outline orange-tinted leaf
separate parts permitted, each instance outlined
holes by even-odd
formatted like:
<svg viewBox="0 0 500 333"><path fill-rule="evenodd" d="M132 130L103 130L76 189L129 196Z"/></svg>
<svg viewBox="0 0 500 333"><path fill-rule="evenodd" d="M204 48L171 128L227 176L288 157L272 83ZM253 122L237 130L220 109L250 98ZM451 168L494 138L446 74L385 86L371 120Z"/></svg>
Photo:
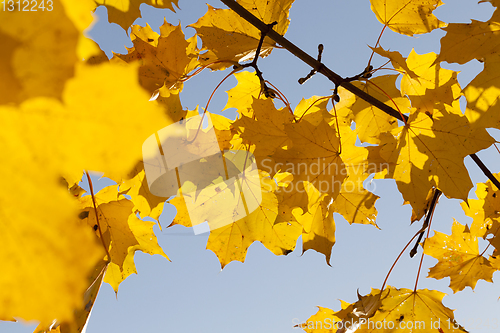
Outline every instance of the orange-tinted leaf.
<svg viewBox="0 0 500 333"><path fill-rule="evenodd" d="M138 26L133 26L131 37L134 47L129 49L129 53L125 55L116 54L112 61L120 62L120 59L126 62L138 61L140 63L139 74L139 78L140 84L152 94L168 97L172 93L177 94L182 90L183 84L183 80L187 74L198 66L196 44L196 39L190 39L186 41L180 25L174 26L165 21L160 28L160 35L153 31L148 25L144 27Z"/></svg>
<svg viewBox="0 0 500 333"><path fill-rule="evenodd" d="M260 39L260 31L232 10L226 9L216 9L208 4L208 10L206 14L195 23L190 26L196 29L197 33L201 38L203 42L203 47L209 51L199 58L205 64L211 64L211 69L223 69L240 62L248 61L253 59ZM254 1L240 1L240 4L260 19L267 24L277 22L273 29L283 36L288 28L289 21L287 16L293 0L256 0ZM275 44L272 40L266 37L262 46L260 56L264 57L269 55Z"/></svg>

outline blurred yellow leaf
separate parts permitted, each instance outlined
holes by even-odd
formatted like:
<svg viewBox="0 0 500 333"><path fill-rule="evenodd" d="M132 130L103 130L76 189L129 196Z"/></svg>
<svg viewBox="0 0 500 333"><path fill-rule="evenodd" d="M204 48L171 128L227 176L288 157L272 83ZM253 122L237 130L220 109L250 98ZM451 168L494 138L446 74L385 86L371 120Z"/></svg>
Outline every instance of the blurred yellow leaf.
<svg viewBox="0 0 500 333"><path fill-rule="evenodd" d="M72 21L66 14L65 6L59 1L54 0L52 11L0 11L0 42L2 49L0 56L0 70L2 74L2 80L0 80L0 104L12 102L18 103L30 97L43 96L61 99L62 92L66 81L74 75L74 65L78 61L77 52L78 40L86 38L81 35L83 25ZM87 0L79 2L78 10L74 8L70 12L77 16L82 16L91 21L92 2Z"/></svg>
<svg viewBox="0 0 500 333"><path fill-rule="evenodd" d="M96 263L104 254L102 247L96 240L88 227L77 222L77 207L64 185L59 183L57 171L58 161L46 159L43 163L30 145L25 143L24 138L28 133L12 119L21 120L18 110L12 107L0 107L0 121L4 127L0 134L0 147L2 147L3 160L0 164L0 172L5 175L0 193L0 269L2 273L0 277L0 319L5 320L17 317L27 320L37 320L47 327L55 319L62 321L73 319L73 310L81 306L81 298L88 285L87 278Z"/></svg>

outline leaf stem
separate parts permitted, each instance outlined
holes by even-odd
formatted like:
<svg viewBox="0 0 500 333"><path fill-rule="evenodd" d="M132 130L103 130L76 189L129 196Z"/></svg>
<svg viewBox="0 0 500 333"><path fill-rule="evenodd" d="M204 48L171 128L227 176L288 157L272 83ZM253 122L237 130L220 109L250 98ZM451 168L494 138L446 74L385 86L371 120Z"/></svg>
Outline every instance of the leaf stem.
<svg viewBox="0 0 500 333"><path fill-rule="evenodd" d="M415 238L419 235L420 231L420 229L408 242L405 246L401 251L398 256L395 260L386 276L385 280L384 281L380 290L382 292L391 273L396 264L399 260L402 255Z"/></svg>
<svg viewBox="0 0 500 333"><path fill-rule="evenodd" d="M94 193L93 186L89 173L86 169L85 172L88 182L93 205L96 218L96 221L98 228L99 233L102 244L107 255L107 262L111 262L111 257L109 253L108 249L104 241L102 232L99 220L96 202Z"/></svg>

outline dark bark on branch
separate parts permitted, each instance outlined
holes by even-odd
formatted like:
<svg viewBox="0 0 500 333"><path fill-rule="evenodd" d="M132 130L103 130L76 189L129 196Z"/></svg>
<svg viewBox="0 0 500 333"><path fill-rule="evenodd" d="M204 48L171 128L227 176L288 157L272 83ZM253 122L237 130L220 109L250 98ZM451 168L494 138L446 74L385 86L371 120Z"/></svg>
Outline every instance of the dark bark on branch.
<svg viewBox="0 0 500 333"><path fill-rule="evenodd" d="M401 114L396 110L373 97L355 86L351 83L347 81L324 65L323 63L312 57L272 29L266 24L252 14L234 0L220 0L226 5L267 36L286 49L311 67L316 71L324 75L337 86L341 86L362 99L399 120L404 121L403 116L407 121L407 116ZM483 172L487 178L491 181L500 189L500 182L494 177L490 171L475 154L469 155Z"/></svg>

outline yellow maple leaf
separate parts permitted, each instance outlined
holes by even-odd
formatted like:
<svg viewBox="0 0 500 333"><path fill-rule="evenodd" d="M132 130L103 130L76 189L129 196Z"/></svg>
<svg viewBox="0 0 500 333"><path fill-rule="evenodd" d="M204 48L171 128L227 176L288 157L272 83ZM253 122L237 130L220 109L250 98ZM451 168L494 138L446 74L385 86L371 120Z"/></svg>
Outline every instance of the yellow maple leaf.
<svg viewBox="0 0 500 333"><path fill-rule="evenodd" d="M286 204L279 205L277 196L275 192L277 186L275 180L271 178L264 172L260 171L259 179L252 177L246 181L260 185L262 201L255 210L243 218L231 223L210 230L210 234L207 244L207 248L213 251L218 257L222 267L233 261L244 261L249 246L255 241L259 241L276 255L289 254L295 247L296 242L301 233L302 227L296 222L291 213L291 208ZM177 214L170 226L178 224L188 227L192 226L190 219L191 212L185 204L183 196L178 196L169 201L177 208ZM217 214L216 211L206 211L207 220L211 220L209 214Z"/></svg>
<svg viewBox="0 0 500 333"><path fill-rule="evenodd" d="M308 209L307 212L303 212L302 209L296 209L292 212L296 219L302 226L303 253L311 248L325 255L327 264L330 265L331 250L335 242L335 223L333 217L333 210L330 209L331 197L325 193L321 194L315 187L308 183L304 182L304 187L309 199Z"/></svg>
<svg viewBox="0 0 500 333"><path fill-rule="evenodd" d="M342 151L341 156L344 163L347 176L343 183L339 194L331 204L333 211L339 213L350 223L371 224L378 228L375 221L377 214L375 203L379 197L364 188L363 183L371 174L376 173L387 167L385 161L380 156L379 152L380 148L376 146L361 147L356 144L358 131L351 129L351 121L340 115L343 113L350 112L350 110L337 110L337 115L339 123L339 127L342 146ZM330 125L333 125L337 121L331 118Z"/></svg>
<svg viewBox="0 0 500 333"><path fill-rule="evenodd" d="M132 27L131 37L134 47L128 49L129 53L124 55L117 54L113 57L112 62L119 62L124 61L130 63L136 61L140 62L139 75L140 84L152 94L168 97L172 93L177 94L182 90L184 77L198 66L196 44L196 39L192 38L186 41L180 25L174 26L170 24L165 20L163 25L160 28L160 36L147 25L143 27L137 25Z"/></svg>
<svg viewBox="0 0 500 333"><path fill-rule="evenodd" d="M130 199L134 204L133 212L139 212L141 218L148 216L158 221L162 212L164 204L167 198L154 195L151 193L146 179L143 162L141 160L135 167L131 174L127 178L123 180L119 187L120 193L130 196Z"/></svg>
<svg viewBox="0 0 500 333"><path fill-rule="evenodd" d="M403 75L401 82L401 94L409 97L414 110L426 113L432 115L434 109L444 109L443 104L453 105L457 104L456 108L459 108L457 99L461 96L461 90L457 78L458 72L442 68L437 61L437 55L433 52L421 55L412 50L409 55L406 61L408 66L417 76Z"/></svg>
<svg viewBox="0 0 500 333"><path fill-rule="evenodd" d="M416 291L404 288L398 289L389 286L384 291L388 289L389 291L388 295L381 298L381 303L380 307L373 317L359 328L356 332L362 333L367 332L421 332L421 333L440 330L444 333L467 333L454 319L453 311L442 304L442 300L445 294L436 290L420 289Z"/></svg>
<svg viewBox="0 0 500 333"><path fill-rule="evenodd" d="M252 104L254 98L260 98L264 99L265 97L260 95L261 89L261 85L259 80L255 72L241 71L242 72L235 73L234 76L237 80L238 84L234 87L227 91L228 97L228 101L226 105L223 109L224 110L231 108L236 108L240 115L245 115L250 117L254 115L248 111L248 107Z"/></svg>
<svg viewBox="0 0 500 333"><path fill-rule="evenodd" d="M488 58L485 62L483 71L474 78L464 90L464 94L467 101L467 105L465 114L473 126L477 128L500 128L500 120L499 113L500 105L498 101L500 97L500 90L498 86L500 82L500 75L498 74L500 69L500 56L496 55Z"/></svg>
<svg viewBox="0 0 500 333"><path fill-rule="evenodd" d="M437 61L445 61L451 63L456 63L463 64L475 59L481 60L493 54L496 54L500 43L498 37L500 33L500 11L496 10L490 19L485 22L474 20L467 24L463 23L454 23L450 24L445 28L446 34L441 40L441 51Z"/></svg>
<svg viewBox="0 0 500 333"><path fill-rule="evenodd" d="M477 131L471 128L466 118L461 112L445 104L443 111L435 110L432 118L423 113L412 113L406 125L393 130L382 142L380 154L390 165L388 177L395 179L399 190L402 194L404 199L410 203L417 216L421 216L427 206L426 198L430 189L437 186L447 197L467 200L469 190L473 187L463 160L466 156L479 150L486 148L493 143L493 139L483 130Z"/></svg>
<svg viewBox="0 0 500 333"><path fill-rule="evenodd" d="M352 110L356 124L356 131L360 140L364 142L375 144L380 144L380 134L392 130L398 126L397 120L392 116L382 111L378 108L360 98L356 98L355 102L349 107ZM398 108L404 114L409 112L410 106L409 100L405 97L394 97L399 95L399 91L395 86L397 75L386 75L373 78L365 82L358 82L354 83L357 87L393 108ZM394 96L391 100L388 96Z"/></svg>
<svg viewBox="0 0 500 333"><path fill-rule="evenodd" d="M495 270L491 265L489 261L479 253L477 237L466 231L466 227L454 220L452 227L452 234L448 235L438 232L432 237L425 240L424 247L424 253L433 257L439 260L437 264L429 270L429 277L440 279L446 277L450 277L450 288L455 292L462 291L467 285L473 289L480 278L492 283L492 275Z"/></svg>
<svg viewBox="0 0 500 333"><path fill-rule="evenodd" d="M382 293L377 289L372 289L371 293L365 296L358 295L359 300L352 304L342 302L342 310L335 312L320 308L321 313L312 316L302 327L307 333L318 333L335 332L339 333L350 332L362 333L375 332L381 333L400 332L424 333L428 332L459 333L468 332L454 320L453 311L442 304L442 300L445 294L438 291L424 289L412 290L404 288L399 289L389 286Z"/></svg>
<svg viewBox="0 0 500 333"><path fill-rule="evenodd" d="M66 81L74 75L74 66L78 59L78 46L85 37L80 33L93 21L90 12L92 8L92 1L87 0L78 2L78 7L68 1L61 2L57 0L53 2L52 11L35 11L31 12L19 11L0 11L0 42L2 49L0 56L0 70L2 74L2 80L0 80L0 104L12 102L18 103L30 97L43 96L61 99L61 95ZM76 17L78 21L72 21Z"/></svg>
<svg viewBox="0 0 500 333"><path fill-rule="evenodd" d="M383 24L387 26L392 30L398 33L412 36L415 34L420 34L427 33L437 28L447 25L438 19L431 13L442 4L441 0L406 0L402 1L380 0L370 0L372 10L376 15L377 19Z"/></svg>
<svg viewBox="0 0 500 333"><path fill-rule="evenodd" d="M308 319L305 323L300 324L295 326L301 328L308 333L330 333L334 332L335 328L335 323L342 320L336 316L334 311L328 308L318 306L318 312L310 317Z"/></svg>
<svg viewBox="0 0 500 333"><path fill-rule="evenodd" d="M5 175L0 194L0 241L2 245L0 252L0 268L3 273L0 277L0 319L8 320L14 317L30 320L36 320L47 326L55 319L63 321L73 319L73 310L81 306L81 297L87 287L87 278L96 263L103 255L102 247L97 243L89 228L76 222L77 207L65 188L57 182L57 173L53 172L56 168L50 161L42 167L37 163L31 147L23 143L23 137L27 133L19 132L2 120L5 127L0 136L0 144L4 158L0 166L0 172ZM17 112L5 107L0 109L0 120L5 113ZM27 303L28 299L37 300Z"/></svg>
<svg viewBox="0 0 500 333"><path fill-rule="evenodd" d="M108 14L108 21L111 23L116 23L122 27L125 31L133 24L136 19L141 17L140 6L142 4L146 4L158 8L166 8L175 12L173 5L178 6L178 0L95 0L95 4L98 6L103 5L107 8Z"/></svg>
<svg viewBox="0 0 500 333"><path fill-rule="evenodd" d="M201 38L203 42L203 47L209 51L200 56L200 60L205 64L209 64L212 69L223 69L235 64L253 59L260 39L260 31L232 10L226 9L216 9L209 5L207 13L196 22L190 26L196 29L197 33ZM287 16L293 0L255 0L253 1L239 1L240 4L266 24L270 24L276 21L278 23L272 28L280 34L284 35L288 27L289 21ZM262 46L260 56L264 57L269 55L275 44L270 38L266 37Z"/></svg>
<svg viewBox="0 0 500 333"><path fill-rule="evenodd" d="M73 320L69 321L51 323L49 327L39 324L33 333L80 333L87 324L90 317L90 314L98 294L108 263L106 260L103 259L98 262L88 279L88 283L79 308L75 310Z"/></svg>
<svg viewBox="0 0 500 333"><path fill-rule="evenodd" d="M470 228L470 233L476 237L485 237L492 228L493 221L500 221L500 212L498 208L500 205L500 193L494 184L489 180L485 183L477 183L477 188L475 192L478 199L468 199L467 203L463 201L461 204L462 208L467 216L474 218ZM493 174L494 177L499 178L500 174Z"/></svg>
<svg viewBox="0 0 500 333"><path fill-rule="evenodd" d="M254 98L249 111L254 116L250 117L243 115L232 124L242 133L238 135L247 142L255 144L255 149L253 153L257 158L258 164L260 168L267 172L272 176L278 171L272 162L271 157L277 149L288 145L290 140L285 131L285 124L291 124L295 117L289 112L287 108L278 110L275 107L272 99L259 100ZM267 144L262 144L264 142Z"/></svg>
<svg viewBox="0 0 500 333"><path fill-rule="evenodd" d="M117 179L126 175L141 157L141 145L148 136L163 125L168 123L160 108L148 102L148 96L137 83L136 66L126 67L110 64L103 64L96 66L78 65L76 76L67 82L63 94L63 103L53 99L41 98L28 100L20 106L19 115L12 119L12 126L16 126L31 134L24 137L27 143L45 159L50 158L60 161L58 169L62 175L70 174L75 172L80 174L85 169L107 172L107 175ZM115 134L123 131L133 132L135 136L124 136L117 142ZM141 121L136 121L140 114ZM5 114L14 116L13 112Z"/></svg>
<svg viewBox="0 0 500 333"><path fill-rule="evenodd" d="M218 257L222 267L233 261L244 261L248 247L256 240L263 242L261 243L271 242L275 239L273 227L278 213L278 202L274 192L276 186L273 180L267 176L264 172L261 172L259 178L261 178L248 181L260 182L262 200L258 208L244 218L220 228L211 231L207 244L207 248L213 251Z"/></svg>
<svg viewBox="0 0 500 333"><path fill-rule="evenodd" d="M370 47L373 51L383 57L388 58L391 62L394 68L401 73L406 74L415 79L419 76L409 68L406 62L406 58L403 57L399 52L395 51L384 50L381 46L374 48Z"/></svg>
<svg viewBox="0 0 500 333"><path fill-rule="evenodd" d="M342 184L346 176L345 167L340 155L340 141L337 131L322 118L317 125L312 124L306 119L297 123L285 124L285 132L292 142L291 146L277 149L273 157L282 172L288 172L294 175L294 180L298 182L305 181L312 183L320 192L330 194L334 199L338 194Z"/></svg>
<svg viewBox="0 0 500 333"><path fill-rule="evenodd" d="M158 244L153 231L154 222L140 220L135 214L134 209L134 203L120 195L117 189L119 185L114 185L105 188L96 194L94 198L97 206L98 218L97 221L92 196L87 196L80 198L81 203L83 210L85 222L96 231L98 237L102 234L104 242L108 247L108 251L110 256L108 270L103 280L111 285L117 293L119 284L131 274L137 273L133 259L135 251L139 250L152 255L159 254L168 259L168 258Z"/></svg>

